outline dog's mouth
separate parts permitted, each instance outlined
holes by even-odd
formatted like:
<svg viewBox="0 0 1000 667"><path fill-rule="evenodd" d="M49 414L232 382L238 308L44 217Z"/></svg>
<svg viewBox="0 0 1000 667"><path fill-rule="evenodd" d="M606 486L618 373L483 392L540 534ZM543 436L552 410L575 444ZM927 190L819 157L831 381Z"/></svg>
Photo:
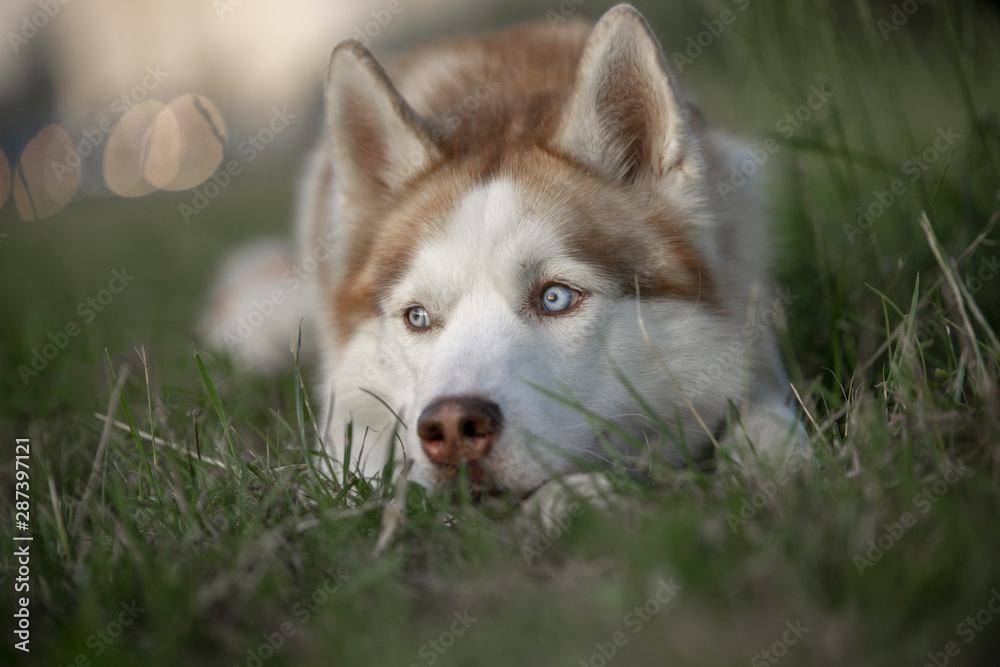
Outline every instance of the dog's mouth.
<svg viewBox="0 0 1000 667"><path fill-rule="evenodd" d="M539 487L535 487L528 489L517 489L501 481L496 473L484 461L462 461L458 464L439 466L438 471L439 482L446 487L457 493L465 492L475 502L483 502L489 499L508 499L518 502L522 502L532 495Z"/></svg>

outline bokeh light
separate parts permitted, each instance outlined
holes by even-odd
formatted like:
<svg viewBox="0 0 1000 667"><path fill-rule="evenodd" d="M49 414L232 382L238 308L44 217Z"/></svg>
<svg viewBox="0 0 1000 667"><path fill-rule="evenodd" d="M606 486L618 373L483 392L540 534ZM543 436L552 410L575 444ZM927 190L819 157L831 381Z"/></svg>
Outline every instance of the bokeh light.
<svg viewBox="0 0 1000 667"><path fill-rule="evenodd" d="M13 173L2 152L0 156L0 207L12 189L19 214L26 220L37 220L56 214L70 201L85 181L85 194L98 196L103 189L121 197L139 197L159 190L176 191L197 187L211 177L225 159L228 129L219 107L203 95L184 94L166 104L157 100L147 100L132 106L115 123L107 109L102 113L86 110L67 118L65 129L56 125L47 126L28 142ZM70 134L80 140L75 145Z"/></svg>
<svg viewBox="0 0 1000 667"><path fill-rule="evenodd" d="M182 190L195 187L210 177L222 162L225 154L226 136L226 127L221 113L213 102L201 95L187 94L173 100L159 114L150 128L144 171L145 180L157 187L166 190Z"/></svg>
<svg viewBox="0 0 1000 667"><path fill-rule="evenodd" d="M104 153L103 170L106 187L114 193L124 197L133 197L145 195L158 189L144 178L144 165L147 158L150 130L161 111L165 108L161 101L148 100L131 108L121 119L108 138Z"/></svg>
<svg viewBox="0 0 1000 667"><path fill-rule="evenodd" d="M76 193L80 179L80 161L71 138L63 129L56 125L47 125L28 144L23 151L15 171L13 181L13 192L15 204L22 219L32 221L48 218L63 209Z"/></svg>
<svg viewBox="0 0 1000 667"><path fill-rule="evenodd" d="M6 202L10 192L11 182L11 174L9 164L5 154L0 149L0 210Z"/></svg>

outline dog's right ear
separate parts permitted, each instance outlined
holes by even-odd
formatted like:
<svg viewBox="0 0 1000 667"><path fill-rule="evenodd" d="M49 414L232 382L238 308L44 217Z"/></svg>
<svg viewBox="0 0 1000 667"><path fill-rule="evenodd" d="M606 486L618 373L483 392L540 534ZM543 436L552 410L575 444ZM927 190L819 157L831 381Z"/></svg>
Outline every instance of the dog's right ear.
<svg viewBox="0 0 1000 667"><path fill-rule="evenodd" d="M348 208L348 215L377 207L409 180L425 170L440 154L424 122L406 102L392 84L384 70L367 49L354 39L339 44L332 53L328 73L325 98L327 127L331 143L334 172L340 194L339 205Z"/></svg>

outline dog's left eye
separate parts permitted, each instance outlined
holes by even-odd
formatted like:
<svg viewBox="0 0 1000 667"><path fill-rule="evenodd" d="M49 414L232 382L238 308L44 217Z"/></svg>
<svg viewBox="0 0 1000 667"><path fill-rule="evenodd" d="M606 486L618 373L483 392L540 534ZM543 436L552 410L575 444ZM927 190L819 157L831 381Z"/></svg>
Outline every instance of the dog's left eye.
<svg viewBox="0 0 1000 667"><path fill-rule="evenodd" d="M405 314L406 321L410 328L417 330L423 330L430 327L430 322L428 312L422 307L416 306L408 309Z"/></svg>
<svg viewBox="0 0 1000 667"><path fill-rule="evenodd" d="M579 300L580 296L579 292L567 286L559 284L554 284L546 287L541 294L541 311L555 313L560 312L564 312L574 307Z"/></svg>

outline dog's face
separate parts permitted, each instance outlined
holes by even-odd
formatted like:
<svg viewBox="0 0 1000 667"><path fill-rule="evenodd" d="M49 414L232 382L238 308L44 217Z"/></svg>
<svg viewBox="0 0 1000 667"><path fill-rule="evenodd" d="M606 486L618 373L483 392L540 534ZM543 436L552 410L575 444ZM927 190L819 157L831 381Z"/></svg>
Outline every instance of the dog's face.
<svg viewBox="0 0 1000 667"><path fill-rule="evenodd" d="M378 336L381 349L392 350L393 400L406 419L405 453L414 459L413 479L428 486L453 479L465 468L474 487L525 494L586 460L605 459L604 441L620 447L623 433L656 444L657 425L647 409L672 424L682 420L688 445L703 440L679 391L700 368L715 339L722 340L713 319L718 308L705 239L710 225L699 200L700 156L690 111L674 89L659 48L641 17L632 8L617 8L599 22L585 45L574 85L532 141L509 149L494 145L479 156L428 140L427 124L404 101L369 54L356 44L344 44L334 52L327 97L340 239L345 249L337 275L326 287L334 308L337 343L345 350L358 335ZM720 411L706 396L698 408L709 419L719 419Z"/></svg>
<svg viewBox="0 0 1000 667"><path fill-rule="evenodd" d="M581 459L606 458L597 433L620 445L611 423L638 438L657 438L655 425L619 378L625 377L659 413L672 422L687 409L656 358L671 359L671 372L682 378L692 376L703 362L706 339L712 336L711 316L702 312L710 307L712 289L683 239L684 214L654 197L637 203L634 191L590 177L563 161L536 155L522 160L519 178L501 176L465 190L444 210L408 211L406 218L438 219L411 247L405 266L379 303L386 349L398 349L400 384L408 393L397 398L408 410L407 451L415 457L413 476L426 484L451 479L462 461L468 464L471 479L524 493L575 467ZM642 319L656 352L648 347L639 326L634 295L639 288ZM444 192L443 175L424 184L432 192ZM576 408L553 397L554 393L580 405ZM705 439L693 431L690 443ZM599 420L588 420L581 407Z"/></svg>

